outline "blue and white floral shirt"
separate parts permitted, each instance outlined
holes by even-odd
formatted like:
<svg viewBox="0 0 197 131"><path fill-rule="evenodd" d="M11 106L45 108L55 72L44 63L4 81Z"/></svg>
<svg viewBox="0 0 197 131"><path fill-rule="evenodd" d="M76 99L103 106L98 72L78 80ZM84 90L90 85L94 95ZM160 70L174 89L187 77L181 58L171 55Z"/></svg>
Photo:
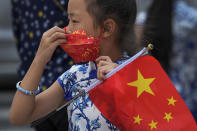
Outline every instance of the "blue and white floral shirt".
<svg viewBox="0 0 197 131"><path fill-rule="evenodd" d="M109 121L105 118L92 102L90 99L88 94L87 94L80 97L75 100L67 107L68 115L69 126L69 130L74 131L117 131L118 129ZM58 79L59 82L65 92L64 96L67 101L71 99L80 92L78 88L84 89L97 80L97 71L96 66L94 62L90 62L88 63L82 64L78 64L71 67L71 69L62 74ZM121 61L117 61L117 64L121 64L125 60L119 60Z"/></svg>

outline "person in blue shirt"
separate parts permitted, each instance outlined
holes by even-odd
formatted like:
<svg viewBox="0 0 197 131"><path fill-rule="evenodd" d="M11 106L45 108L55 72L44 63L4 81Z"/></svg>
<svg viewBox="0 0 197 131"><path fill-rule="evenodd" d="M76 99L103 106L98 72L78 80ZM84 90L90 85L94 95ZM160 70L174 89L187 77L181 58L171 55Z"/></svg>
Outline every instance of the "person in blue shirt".
<svg viewBox="0 0 197 131"><path fill-rule="evenodd" d="M153 0L150 6L147 11L143 14L144 13L139 13L139 15L142 14L141 20L135 21L139 23L136 24L144 24L143 26L143 30L141 44L145 45L148 43L150 43L154 45L154 49L151 53L161 64L167 73L169 69L169 63L171 55L172 45L173 41L172 34L172 13L174 1L170 0Z"/></svg>
<svg viewBox="0 0 197 131"><path fill-rule="evenodd" d="M197 96L196 98L197 90L197 80L196 82L197 74L197 30L196 31L197 23L197 9L187 4L186 1L180 0L174 0L176 1L168 0L154 0L150 8L148 13L144 12L140 14L136 23L142 25L142 26L144 32L140 34L145 35L140 37L144 37L143 41L147 42L148 41L156 45L156 50L153 54L160 62L164 68L167 72L174 85L184 100L186 104L190 110L196 121L197 119Z"/></svg>
<svg viewBox="0 0 197 131"><path fill-rule="evenodd" d="M136 54L137 46L134 41L134 26L136 15L136 1L134 0L70 0L68 6L68 10L69 24L66 31L58 27L54 27L45 32L42 38L36 55L28 71L22 81L18 83L19 90L16 91L10 111L10 122L15 125L25 125L45 115L61 106L64 102L69 100L79 93L80 90L86 88L97 79L104 80L106 74L110 72L126 59L128 59L126 54L131 55ZM101 34L100 48L99 53L100 57L94 62L92 61L76 64L58 78L52 85L52 86L45 91L37 95L29 95L24 92L21 92L21 88L27 91L33 91L37 90L42 73L46 65L52 57L55 50L61 43L66 43L66 37L65 33L77 31L75 30L84 30L88 35L92 35L94 38L98 38ZM94 105L90 99L88 94L84 94L67 106L69 125L69 130L78 131L90 131L95 130L99 131L118 130L110 121L108 121Z"/></svg>
<svg viewBox="0 0 197 131"><path fill-rule="evenodd" d="M33 60L37 51L43 33L50 28L54 26L58 26L58 27L62 28L68 24L68 20L66 12L67 8L68 0L38 0L40 1L34 0L12 0L12 14L13 28L15 39L16 45L20 60L20 64L18 70L18 80L22 80ZM44 69L39 85L42 91L46 90L56 79L58 76L64 72L64 70L69 69L73 65L73 61L59 46L54 52L53 56ZM67 114L66 111L63 110L51 117L37 126L35 127L39 131L47 130L49 131L62 130L66 130L65 123L67 123L65 118Z"/></svg>
<svg viewBox="0 0 197 131"><path fill-rule="evenodd" d="M173 44L171 60L170 65L170 70L169 74L172 81L175 86L180 93L186 104L191 111L196 121L197 119L197 87L197 80L196 82L197 76L197 36L197 29L196 31L197 23L197 10L196 8L189 5L187 3L182 0L176 0L175 2L173 14L173 22L172 20L173 28Z"/></svg>

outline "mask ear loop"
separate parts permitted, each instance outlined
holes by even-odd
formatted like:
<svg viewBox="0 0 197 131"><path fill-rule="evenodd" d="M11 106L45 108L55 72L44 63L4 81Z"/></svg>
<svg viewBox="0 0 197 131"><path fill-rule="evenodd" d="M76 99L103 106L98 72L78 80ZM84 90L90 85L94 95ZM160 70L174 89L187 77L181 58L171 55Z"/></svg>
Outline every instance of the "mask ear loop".
<svg viewBox="0 0 197 131"><path fill-rule="evenodd" d="M103 23L100 27L100 31L98 39L101 40L104 38L101 38L103 33Z"/></svg>

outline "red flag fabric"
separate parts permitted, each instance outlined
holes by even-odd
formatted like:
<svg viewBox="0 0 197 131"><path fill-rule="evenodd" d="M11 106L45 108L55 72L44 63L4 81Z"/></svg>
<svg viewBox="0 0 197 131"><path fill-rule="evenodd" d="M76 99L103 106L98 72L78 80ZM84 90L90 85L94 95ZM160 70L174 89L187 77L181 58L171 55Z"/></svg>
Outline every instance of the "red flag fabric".
<svg viewBox="0 0 197 131"><path fill-rule="evenodd" d="M183 101L181 97L174 87L172 83L165 72L162 68L159 63L154 57L150 56L144 56L138 58L134 61L125 66L125 67L107 79L107 80L91 90L89 93L90 98L96 106L106 118L112 122L116 127L122 131L132 131L130 130L139 131L191 131L197 131L197 126L195 121L189 110Z"/></svg>

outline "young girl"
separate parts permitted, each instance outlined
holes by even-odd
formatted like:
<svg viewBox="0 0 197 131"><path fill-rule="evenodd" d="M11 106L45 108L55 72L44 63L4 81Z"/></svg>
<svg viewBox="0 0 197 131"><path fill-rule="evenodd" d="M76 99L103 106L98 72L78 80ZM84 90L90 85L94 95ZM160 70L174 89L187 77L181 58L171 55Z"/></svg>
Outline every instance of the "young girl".
<svg viewBox="0 0 197 131"><path fill-rule="evenodd" d="M86 31L88 35L93 35L96 39L101 34L102 39L100 42L100 57L96 59L96 63L92 62L81 64L76 64L63 74L52 84L50 88L38 95L29 95L17 89L10 111L10 120L13 125L25 125L46 115L61 106L64 102L69 100L79 93L79 89L85 89L97 79L104 80L106 74L112 70L129 57L125 53L131 54L135 53L134 36L133 27L136 15L136 5L135 0L70 0L68 7L69 24L66 32L62 29L55 27L49 30L43 34L38 51L27 73L24 78L18 85L25 90L32 91L37 90L41 75L46 64L51 58L56 47L62 43L66 43L66 38L65 33L69 33L79 29ZM73 101L67 108L68 112L69 126L69 130L98 130L102 131L111 130L118 130L115 126L104 117L94 105L87 94L86 94Z"/></svg>

